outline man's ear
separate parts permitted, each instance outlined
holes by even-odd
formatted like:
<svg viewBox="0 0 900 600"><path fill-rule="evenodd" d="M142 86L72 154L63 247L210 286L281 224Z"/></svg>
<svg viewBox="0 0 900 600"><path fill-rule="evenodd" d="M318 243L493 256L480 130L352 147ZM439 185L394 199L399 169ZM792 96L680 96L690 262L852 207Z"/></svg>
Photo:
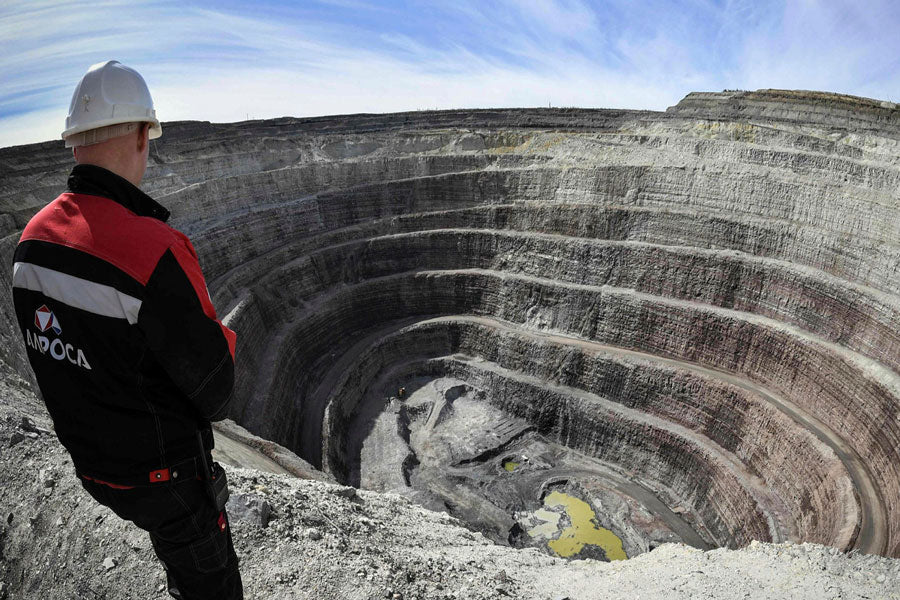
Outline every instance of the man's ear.
<svg viewBox="0 0 900 600"><path fill-rule="evenodd" d="M139 152L143 152L149 143L149 132L151 125L151 123L146 122L141 124L138 130L138 144L137 149Z"/></svg>

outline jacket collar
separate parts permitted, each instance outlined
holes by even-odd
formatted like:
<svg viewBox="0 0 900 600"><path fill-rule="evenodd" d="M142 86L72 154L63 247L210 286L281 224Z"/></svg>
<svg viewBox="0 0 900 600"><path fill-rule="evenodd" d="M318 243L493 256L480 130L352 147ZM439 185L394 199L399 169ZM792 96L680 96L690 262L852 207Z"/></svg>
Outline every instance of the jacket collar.
<svg viewBox="0 0 900 600"><path fill-rule="evenodd" d="M113 200L139 216L152 217L164 222L169 218L170 212L126 179L102 167L86 164L78 164L72 169L67 182L69 192L102 196Z"/></svg>

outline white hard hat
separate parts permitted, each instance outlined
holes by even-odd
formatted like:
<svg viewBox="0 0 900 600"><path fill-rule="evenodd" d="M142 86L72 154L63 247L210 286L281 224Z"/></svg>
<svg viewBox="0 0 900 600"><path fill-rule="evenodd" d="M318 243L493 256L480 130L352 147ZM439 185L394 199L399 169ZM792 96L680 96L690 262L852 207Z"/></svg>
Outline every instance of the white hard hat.
<svg viewBox="0 0 900 600"><path fill-rule="evenodd" d="M92 65L79 82L72 97L66 122L66 129L61 133L67 147L87 145L124 134L135 127L119 125L142 122L151 122L149 139L159 138L162 132L160 123L156 116L151 96L145 81L138 72L116 61L112 60Z"/></svg>

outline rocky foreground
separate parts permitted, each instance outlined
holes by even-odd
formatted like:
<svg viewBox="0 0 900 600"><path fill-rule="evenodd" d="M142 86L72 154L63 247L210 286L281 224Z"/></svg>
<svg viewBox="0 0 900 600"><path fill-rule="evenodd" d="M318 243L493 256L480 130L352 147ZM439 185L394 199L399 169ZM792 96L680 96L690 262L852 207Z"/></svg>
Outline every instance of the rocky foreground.
<svg viewBox="0 0 900 600"><path fill-rule="evenodd" d="M233 531L248 599L268 600L283 599L548 599L747 599L900 599L900 560L840 551L816 544L754 544L740 551L722 549L706 552L672 543L628 561L609 563L587 560L567 562L530 549L518 550L494 544L446 514L426 510L397 495L376 493L292 476L231 467L232 494L237 502L254 507L241 520L234 516ZM27 383L9 372L0 382L0 518L0 599L137 599L166 598L163 571L154 556L147 535L92 500L75 479L68 456L53 436L47 415Z"/></svg>

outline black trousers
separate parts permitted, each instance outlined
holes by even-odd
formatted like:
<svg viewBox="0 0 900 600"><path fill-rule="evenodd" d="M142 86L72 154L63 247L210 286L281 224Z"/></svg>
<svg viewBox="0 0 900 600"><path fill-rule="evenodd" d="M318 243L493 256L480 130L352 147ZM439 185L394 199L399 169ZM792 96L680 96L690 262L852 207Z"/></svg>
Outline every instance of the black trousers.
<svg viewBox="0 0 900 600"><path fill-rule="evenodd" d="M237 559L226 514L217 512L202 480L190 479L176 483L126 489L116 489L101 483L80 478L83 486L94 499L113 510L118 516L149 532L154 551L165 566L169 580L170 595L185 600L242 600L243 594ZM173 583L178 592L172 592Z"/></svg>

